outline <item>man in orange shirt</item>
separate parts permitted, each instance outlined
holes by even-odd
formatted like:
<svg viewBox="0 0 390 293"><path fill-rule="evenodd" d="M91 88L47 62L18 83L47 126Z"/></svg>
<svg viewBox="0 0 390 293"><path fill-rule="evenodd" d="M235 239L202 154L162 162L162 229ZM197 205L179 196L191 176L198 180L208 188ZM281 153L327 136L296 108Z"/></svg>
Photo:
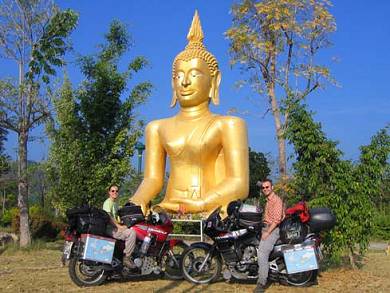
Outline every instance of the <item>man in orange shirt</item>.
<svg viewBox="0 0 390 293"><path fill-rule="evenodd" d="M254 291L255 293L264 292L266 288L269 268L269 264L268 262L269 256L275 244L279 237L279 229L278 227L284 217L284 211L283 202L281 198L273 191L273 187L271 179L266 179L258 185L261 187L262 192L266 198L266 203L264 211L264 216L263 221L265 225L262 230L261 239L258 250L258 255L259 275L256 287Z"/></svg>

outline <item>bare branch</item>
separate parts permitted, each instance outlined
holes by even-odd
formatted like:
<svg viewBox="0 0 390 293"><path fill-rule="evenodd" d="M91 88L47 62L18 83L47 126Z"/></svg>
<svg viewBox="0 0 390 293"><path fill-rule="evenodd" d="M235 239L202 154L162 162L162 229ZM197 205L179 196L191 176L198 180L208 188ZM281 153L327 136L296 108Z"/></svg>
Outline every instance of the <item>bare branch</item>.
<svg viewBox="0 0 390 293"><path fill-rule="evenodd" d="M18 134L19 134L19 130L17 126L14 125L11 121L4 119L0 119L0 127L10 130L17 133Z"/></svg>
<svg viewBox="0 0 390 293"><path fill-rule="evenodd" d="M292 32L290 33L291 35L289 36L287 32L282 28L283 30L286 38L286 42L288 45L288 55L286 63L285 76L285 83L286 87L289 87L289 77L291 65L291 61L293 50L293 46L294 44L292 38Z"/></svg>
<svg viewBox="0 0 390 293"><path fill-rule="evenodd" d="M308 88L300 95L300 99L304 99L306 97L312 92L317 89L320 85L319 82L316 82L314 86Z"/></svg>
<svg viewBox="0 0 390 293"><path fill-rule="evenodd" d="M32 118L30 122L27 125L27 129L30 129L34 127L35 125L40 123L42 119L43 120L51 115L47 112L45 113L41 113L37 116L36 117L34 112L32 115Z"/></svg>
<svg viewBox="0 0 390 293"><path fill-rule="evenodd" d="M266 64L265 64L259 60L253 57L254 56L249 56L249 59L253 62L257 64L260 68L263 75L265 79L268 79L269 73L269 71Z"/></svg>

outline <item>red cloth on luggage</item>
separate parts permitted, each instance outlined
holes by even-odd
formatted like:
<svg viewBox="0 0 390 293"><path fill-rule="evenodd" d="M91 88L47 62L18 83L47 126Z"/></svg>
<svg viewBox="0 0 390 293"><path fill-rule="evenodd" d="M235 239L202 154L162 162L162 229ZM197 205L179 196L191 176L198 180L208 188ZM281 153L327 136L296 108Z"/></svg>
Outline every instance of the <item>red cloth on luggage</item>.
<svg viewBox="0 0 390 293"><path fill-rule="evenodd" d="M309 221L310 217L309 211L306 203L307 202L301 201L299 202L293 206L287 209L286 210L286 215L292 215L296 213L298 213L301 221L303 223L305 223Z"/></svg>

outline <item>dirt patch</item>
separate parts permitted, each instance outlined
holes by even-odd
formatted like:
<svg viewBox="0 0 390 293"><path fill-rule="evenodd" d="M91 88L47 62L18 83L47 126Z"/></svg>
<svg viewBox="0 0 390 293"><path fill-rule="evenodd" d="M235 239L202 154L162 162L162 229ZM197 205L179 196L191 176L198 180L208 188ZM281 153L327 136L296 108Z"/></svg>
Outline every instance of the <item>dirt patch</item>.
<svg viewBox="0 0 390 293"><path fill-rule="evenodd" d="M68 274L67 267L62 267L60 261L61 252L52 250L40 250L36 251L20 251L8 253L7 251L0 255L0 292L126 292L152 292L156 293L173 292L215 292L224 293L235 292L239 293L252 292L255 286L253 283L232 283L228 284L222 281L210 285L196 286L185 281L174 281L162 279L135 279L123 281L110 281L99 287L87 288L79 288L71 282ZM365 259L365 264L361 270L339 269L331 269L325 272L321 272L318 280L318 284L309 288L294 288L273 284L267 292L376 292L389 292L390 284L390 257L381 252L369 253Z"/></svg>

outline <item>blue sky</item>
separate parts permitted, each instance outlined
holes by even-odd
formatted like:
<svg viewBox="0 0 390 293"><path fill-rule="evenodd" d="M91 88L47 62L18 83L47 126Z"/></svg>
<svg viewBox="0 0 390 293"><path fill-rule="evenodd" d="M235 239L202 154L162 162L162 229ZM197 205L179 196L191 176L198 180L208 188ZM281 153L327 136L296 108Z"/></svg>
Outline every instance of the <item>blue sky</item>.
<svg viewBox="0 0 390 293"><path fill-rule="evenodd" d="M186 45L186 36L195 9L198 9L205 37L205 45L217 58L222 74L222 82L220 90L221 106L211 108L215 113L225 114L233 107L250 113L240 116L248 122L249 144L255 150L276 155L276 147L272 115L262 116L266 109L265 99L247 90L237 90L234 85L239 80L243 78L238 70L229 66L228 42L223 34L231 25L230 7L233 1L119 1L65 0L56 2L60 7L73 9L80 14L79 24L72 36L74 50L81 54L90 54L97 51L97 44L101 42L110 22L115 18L127 23L134 42L134 47L123 60L123 65L136 55L144 55L150 62L151 66L137 76L137 80L150 80L154 86L153 92L147 103L139 108L139 117L147 121L158 119L174 115L178 109L169 109L171 94L171 65L174 58ZM333 46L322 53L323 63L329 66L334 77L340 83L341 87L330 86L311 95L307 101L310 108L316 113L315 118L322 126L329 138L339 141L339 146L347 159L357 159L359 155L359 146L369 143L370 137L390 121L390 22L387 15L390 10L390 1L383 0L369 1L334 1L331 13L335 16L337 24L337 32L332 35ZM49 145L48 140L36 140L30 143L29 160L39 160L46 158ZM0 59L0 78L12 75L17 76L16 64ZM75 87L82 80L82 76L72 62L70 54L67 70ZM6 146L8 154L15 159L16 145L15 135L10 135ZM37 136L41 136L43 131L39 130L32 133ZM340 61L332 64L331 57L336 57ZM252 103L250 99L256 99L257 103Z"/></svg>

